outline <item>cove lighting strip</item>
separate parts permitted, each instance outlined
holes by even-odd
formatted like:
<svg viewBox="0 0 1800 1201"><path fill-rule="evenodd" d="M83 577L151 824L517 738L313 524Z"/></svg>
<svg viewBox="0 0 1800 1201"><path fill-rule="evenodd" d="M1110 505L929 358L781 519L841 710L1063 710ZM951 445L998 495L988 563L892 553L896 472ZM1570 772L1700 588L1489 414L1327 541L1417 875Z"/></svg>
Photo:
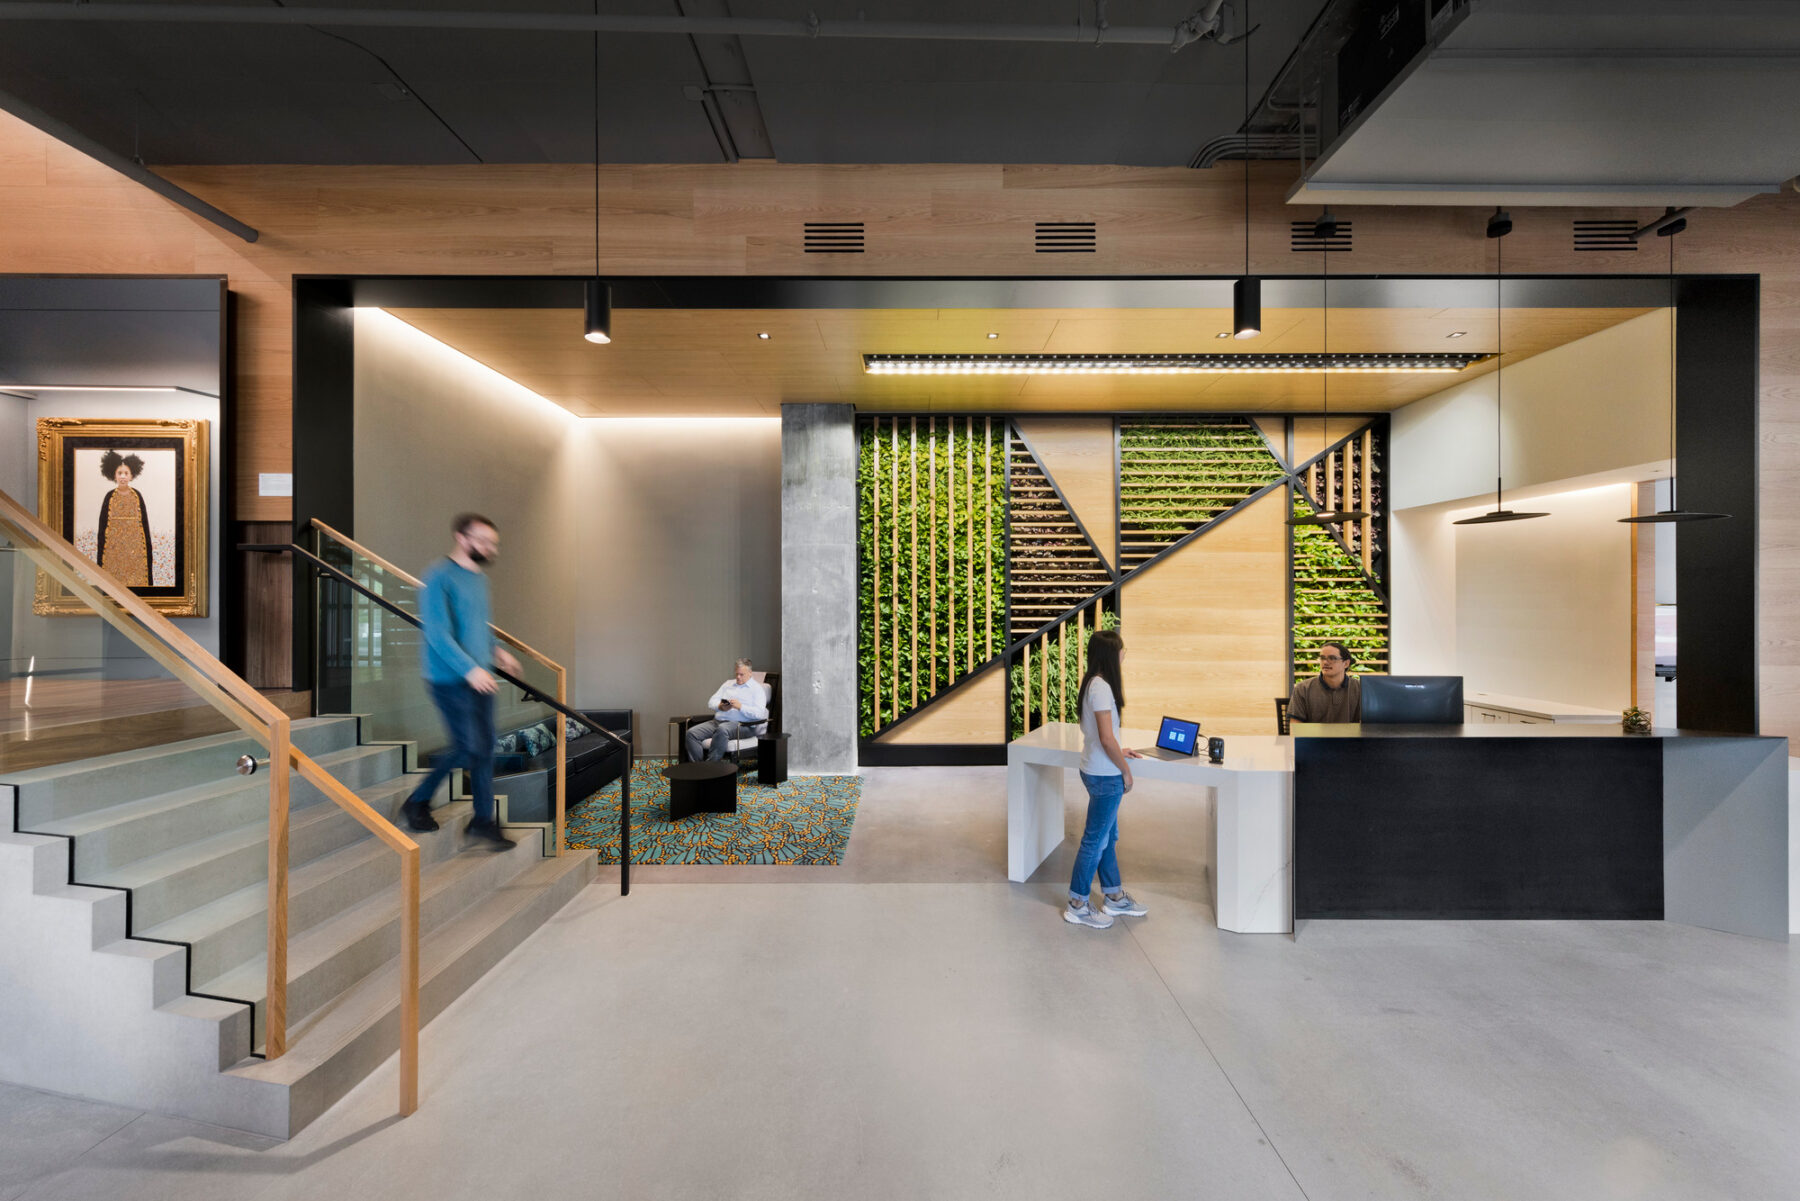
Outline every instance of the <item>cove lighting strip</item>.
<svg viewBox="0 0 1800 1201"><path fill-rule="evenodd" d="M1484 353L1432 353L1418 354L1253 354L1222 354L1206 353L1119 355L915 355L865 354L862 359L867 374L917 375L922 374L1206 374L1229 373L1454 373L1492 357Z"/></svg>

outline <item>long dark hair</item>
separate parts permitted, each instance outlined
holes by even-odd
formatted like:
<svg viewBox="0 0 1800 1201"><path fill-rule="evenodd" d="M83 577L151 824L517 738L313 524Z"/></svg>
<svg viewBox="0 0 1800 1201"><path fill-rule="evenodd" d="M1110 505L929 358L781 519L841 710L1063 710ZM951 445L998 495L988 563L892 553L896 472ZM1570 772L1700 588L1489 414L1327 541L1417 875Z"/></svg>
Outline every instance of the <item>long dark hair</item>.
<svg viewBox="0 0 1800 1201"><path fill-rule="evenodd" d="M1091 635L1087 649L1087 667L1079 688L1077 711L1084 702L1089 683L1098 677L1108 685L1113 695L1116 710L1121 714L1126 702L1123 689L1121 657L1124 647L1122 638L1116 630L1098 630Z"/></svg>

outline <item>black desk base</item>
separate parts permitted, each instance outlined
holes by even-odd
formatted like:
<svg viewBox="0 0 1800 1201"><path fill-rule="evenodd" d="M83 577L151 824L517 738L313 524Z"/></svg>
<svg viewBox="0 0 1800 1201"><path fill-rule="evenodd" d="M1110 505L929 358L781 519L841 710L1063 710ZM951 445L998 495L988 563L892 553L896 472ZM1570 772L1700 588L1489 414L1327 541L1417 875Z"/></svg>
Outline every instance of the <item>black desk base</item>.
<svg viewBox="0 0 1800 1201"><path fill-rule="evenodd" d="M700 812L736 814L737 810L737 764L728 760L679 763L664 769L661 774L670 781L671 788L669 806L670 820L674 822Z"/></svg>

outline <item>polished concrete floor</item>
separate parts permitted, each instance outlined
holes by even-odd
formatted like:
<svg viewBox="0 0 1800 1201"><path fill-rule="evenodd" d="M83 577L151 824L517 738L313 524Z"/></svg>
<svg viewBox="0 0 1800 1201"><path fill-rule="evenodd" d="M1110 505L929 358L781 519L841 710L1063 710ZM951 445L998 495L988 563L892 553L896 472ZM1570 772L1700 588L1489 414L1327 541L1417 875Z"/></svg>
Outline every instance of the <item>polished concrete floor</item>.
<svg viewBox="0 0 1800 1201"><path fill-rule="evenodd" d="M875 1198L1403 1198L1772 1200L1800 1195L1800 958L1786 946L1657 923L1311 923L1295 937L1221 935L1206 904L1204 804L1168 785L1145 784L1127 800L1121 850L1128 882L1153 912L1100 933L1059 921L1067 847L1028 885L1004 883L1004 779L999 769L887 769L869 772L850 854L837 869L642 869L624 901L608 873L425 1030L422 1109L396 1121L392 1063L288 1144L156 1116L0 1086L0 1201L12 1198Z"/></svg>

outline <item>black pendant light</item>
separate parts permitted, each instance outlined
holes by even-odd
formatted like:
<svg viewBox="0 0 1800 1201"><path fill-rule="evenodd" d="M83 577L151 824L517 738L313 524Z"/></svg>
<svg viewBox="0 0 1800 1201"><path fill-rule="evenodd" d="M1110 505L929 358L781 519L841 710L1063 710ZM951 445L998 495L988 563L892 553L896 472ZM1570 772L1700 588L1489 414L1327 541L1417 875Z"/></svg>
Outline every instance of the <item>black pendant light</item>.
<svg viewBox="0 0 1800 1201"><path fill-rule="evenodd" d="M1251 144L1250 73L1251 69L1249 11L1248 0L1244 0L1244 29L1241 35L1244 45L1243 97L1244 101L1244 224L1245 256L1244 273L1233 285L1233 337L1241 340L1257 337L1261 331L1261 280L1250 273L1250 148Z"/></svg>
<svg viewBox="0 0 1800 1201"><path fill-rule="evenodd" d="M1327 526L1366 519L1370 514L1360 510L1323 510L1307 515L1294 515L1289 517L1287 524L1294 526L1308 525ZM1329 357L1329 247L1322 243L1322 347L1325 357ZM1321 437L1324 445L1330 446L1329 415L1329 372L1322 377L1322 418Z"/></svg>
<svg viewBox="0 0 1800 1201"><path fill-rule="evenodd" d="M1541 518L1550 514L1542 512L1516 512L1503 508L1502 432L1501 415L1503 392L1503 299L1502 295L1503 271L1503 239L1513 230L1510 216L1497 210L1487 227L1487 237L1496 241L1496 508L1481 515L1456 521L1455 525L1479 525Z"/></svg>
<svg viewBox="0 0 1800 1201"><path fill-rule="evenodd" d="M1657 236L1669 239L1669 286L1668 309L1669 314L1670 372L1669 393L1670 403L1669 420L1670 508L1656 513L1619 519L1623 524L1653 524L1728 519L1730 514L1681 510L1676 502L1678 474L1675 455L1676 417L1675 329L1676 291L1674 249L1674 236L1687 228L1685 218L1667 222L1656 230Z"/></svg>
<svg viewBox="0 0 1800 1201"><path fill-rule="evenodd" d="M611 342L612 299L610 285L600 278L600 184L599 35L597 30L593 36L594 102L593 132L594 170L595 270L594 277L585 284L585 304L584 338L591 343L606 344Z"/></svg>

